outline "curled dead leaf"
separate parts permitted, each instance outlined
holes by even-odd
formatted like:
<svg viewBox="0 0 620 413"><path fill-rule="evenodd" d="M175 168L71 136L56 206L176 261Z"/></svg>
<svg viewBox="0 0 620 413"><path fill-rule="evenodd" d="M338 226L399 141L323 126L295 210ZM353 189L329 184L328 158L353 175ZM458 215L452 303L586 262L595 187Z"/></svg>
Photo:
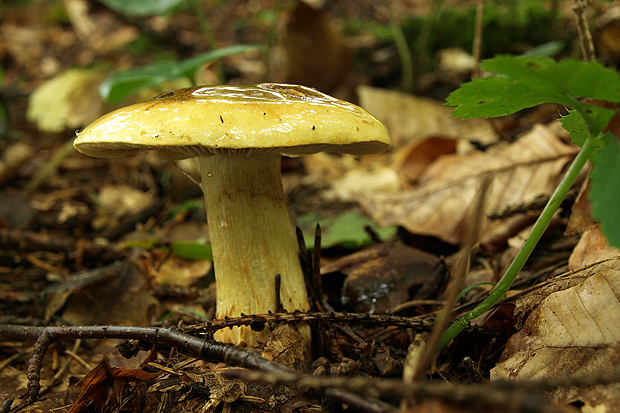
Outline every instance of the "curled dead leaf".
<svg viewBox="0 0 620 413"><path fill-rule="evenodd" d="M609 370L620 363L620 331L617 327L620 322L620 272L617 259L588 269L589 276L582 283L561 291L554 292L544 299L532 312L527 319L522 329L509 340L498 364L491 372L491 379L507 378L513 380L542 379L568 375L573 376L599 374ZM590 388L571 388L555 390L552 395L557 401L568 403L579 402L583 404L582 412L611 412L620 410L620 383L606 386L598 386ZM576 277L582 276L577 272Z"/></svg>

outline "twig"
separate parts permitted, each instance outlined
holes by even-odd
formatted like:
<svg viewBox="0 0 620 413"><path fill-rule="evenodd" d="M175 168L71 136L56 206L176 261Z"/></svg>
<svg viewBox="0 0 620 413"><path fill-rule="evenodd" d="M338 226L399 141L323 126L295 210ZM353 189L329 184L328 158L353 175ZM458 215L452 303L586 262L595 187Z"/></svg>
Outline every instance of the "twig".
<svg viewBox="0 0 620 413"><path fill-rule="evenodd" d="M40 389L39 395L47 393L53 386L57 384L60 379L67 371L72 362L76 359L71 357L70 356L60 369L59 369L51 380ZM66 353L71 353L75 354L81 346L82 341L83 340L79 339L75 341L72 351L66 351Z"/></svg>
<svg viewBox="0 0 620 413"><path fill-rule="evenodd" d="M0 370L2 370L6 367L8 366L15 361L29 354L33 350L25 350L16 353L5 359L1 362L0 363Z"/></svg>
<svg viewBox="0 0 620 413"><path fill-rule="evenodd" d="M321 242L322 238L322 233L321 228L319 223L317 223L315 230L314 247L312 255L312 269L313 289L316 295L315 300L316 309L321 312L325 311L324 310L323 305L323 294L322 281L320 269Z"/></svg>
<svg viewBox="0 0 620 413"><path fill-rule="evenodd" d="M52 294L78 290L95 283L112 280L126 273L131 269L130 265L121 261L116 261L111 264L88 270L77 272L64 279L60 282L54 283L42 291L42 295Z"/></svg>
<svg viewBox="0 0 620 413"><path fill-rule="evenodd" d="M53 235L42 233L12 229L0 228L0 250L38 251L65 252L70 258L77 259L77 254L90 258L95 258L101 261L108 262L123 258L124 256L123 252L117 249L115 245L101 245L86 241L80 244L76 238L69 236L57 233Z"/></svg>
<svg viewBox="0 0 620 413"><path fill-rule="evenodd" d="M475 31L473 43L472 48L472 52L474 60L474 69L472 75L472 79L480 78L481 72L479 65L481 57L481 50L483 26L484 0L478 0L476 10L475 27Z"/></svg>
<svg viewBox="0 0 620 413"><path fill-rule="evenodd" d="M562 378L521 381L497 381L471 385L457 385L441 381L422 381L407 383L399 380L375 379L364 377L317 377L296 373L270 373L233 369L225 371L224 376L229 378L268 383L274 385L282 385L321 392L330 389L341 389L357 394L365 394L375 397L402 398L414 395L419 399L439 399L462 406L475 406L480 410L486 407L498 411L503 409L531 413L557 413L557 409L548 398L540 394L548 390L578 386L588 387L620 381L620 370L594 375L589 374L576 377L567 376Z"/></svg>
<svg viewBox="0 0 620 413"><path fill-rule="evenodd" d="M586 0L574 0L573 10L575 14L579 38L582 51L583 59L586 61L592 61L596 60L595 50L592 37L586 17L586 10L588 5Z"/></svg>
<svg viewBox="0 0 620 413"><path fill-rule="evenodd" d="M284 323L301 323L319 321L337 323L356 323L364 325L385 326L395 326L403 328L410 328L422 331L430 331L432 324L432 320L386 315L378 315L351 313L331 312L308 312L308 313L296 311L292 313L280 313L260 315L243 315L239 317L211 321L196 325L188 326L183 329L184 332L203 333L212 332L224 328L238 326L250 326L258 331L267 324L275 323L279 322Z"/></svg>
<svg viewBox="0 0 620 413"><path fill-rule="evenodd" d="M15 339L23 340L36 339L35 347L28 369L28 387L30 400L36 400L40 387L40 373L43 358L50 344L58 340L77 339L126 339L143 340L171 346L186 354L202 358L208 361L216 363L222 362L234 366L271 373L286 374L297 374L293 370L275 363L264 358L256 352L239 348L229 344L212 342L186 334L174 328L111 326L51 327L32 327L13 325L0 325L0 338ZM340 389L334 391L326 391L326 396L338 401L349 404L356 404L362 408L369 407L360 411L371 413L388 413L394 409L378 401L369 400Z"/></svg>
<svg viewBox="0 0 620 413"><path fill-rule="evenodd" d="M0 413L7 413L10 411L14 398L12 397L8 397L0 406Z"/></svg>
<svg viewBox="0 0 620 413"><path fill-rule="evenodd" d="M27 374L28 380L28 391L29 399L32 401L37 399L39 392L41 388L40 383L40 372L42 368L42 363L49 346L56 341L56 337L54 333L43 330L36 340L31 358L29 361ZM30 327L32 328L39 329L39 327Z"/></svg>
<svg viewBox="0 0 620 413"><path fill-rule="evenodd" d="M73 144L74 139L69 139L63 146L56 150L53 156L46 164L43 168L39 169L37 173L31 179L26 186L25 191L25 196L29 197L47 180L49 176L53 174L67 157L75 151Z"/></svg>
<svg viewBox="0 0 620 413"><path fill-rule="evenodd" d="M66 373L74 358L69 358L57 372L56 372L51 380L43 386L42 386L38 392L37 397L45 394L53 388ZM36 401L36 396L34 399L30 397L29 398L20 402L19 405L14 407L13 410L20 410ZM77 352L82 342L79 338L74 344L72 353ZM66 353L71 353L71 351L67 350Z"/></svg>

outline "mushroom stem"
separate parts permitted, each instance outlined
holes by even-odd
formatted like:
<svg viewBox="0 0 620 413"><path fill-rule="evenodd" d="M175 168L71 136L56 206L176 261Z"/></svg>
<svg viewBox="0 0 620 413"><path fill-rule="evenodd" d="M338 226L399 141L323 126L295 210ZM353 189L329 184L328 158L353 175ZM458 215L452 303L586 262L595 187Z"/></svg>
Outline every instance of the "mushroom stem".
<svg viewBox="0 0 620 413"><path fill-rule="evenodd" d="M275 280L278 273L281 277L280 297L285 311L308 310L309 306L304 278L299 261L297 242L284 200L280 167L280 153L250 154L232 151L228 154L200 158L202 182L216 277L217 303L216 318L235 317L245 314L264 314L277 311ZM243 346L256 346L258 341L265 342L268 337L269 331L254 332L248 327L218 330L215 334L216 340ZM300 330L308 342L310 338L309 326L302 326Z"/></svg>

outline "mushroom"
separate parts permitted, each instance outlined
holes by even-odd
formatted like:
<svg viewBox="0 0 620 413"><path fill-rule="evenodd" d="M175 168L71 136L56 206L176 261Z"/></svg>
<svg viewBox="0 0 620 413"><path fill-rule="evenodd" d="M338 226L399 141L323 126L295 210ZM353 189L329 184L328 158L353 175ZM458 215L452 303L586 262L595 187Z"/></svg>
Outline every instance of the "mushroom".
<svg viewBox="0 0 620 413"><path fill-rule="evenodd" d="M161 158L172 159L199 157L203 190L216 279L216 315L218 319L246 314L264 314L277 311L276 294L276 275L281 277L279 296L283 307L287 311L310 309L305 282L298 256L298 247L283 195L280 161L281 155L302 155L325 151L359 155L380 152L390 147L390 138L385 126L369 113L355 105L332 97L311 88L296 85L265 83L253 86L214 86L196 87L163 93L152 100L119 109L101 117L79 133L74 146L79 152L96 157L116 157L147 150L156 150ZM253 332L248 326L216 331L215 340L251 347L267 338L267 332ZM309 342L310 334L308 326L299 326L301 333Z"/></svg>

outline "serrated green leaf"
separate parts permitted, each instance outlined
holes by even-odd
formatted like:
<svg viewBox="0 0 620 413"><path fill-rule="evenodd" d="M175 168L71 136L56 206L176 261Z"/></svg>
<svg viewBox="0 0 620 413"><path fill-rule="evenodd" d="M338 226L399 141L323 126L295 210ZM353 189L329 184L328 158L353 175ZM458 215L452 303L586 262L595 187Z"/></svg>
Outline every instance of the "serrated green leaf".
<svg viewBox="0 0 620 413"><path fill-rule="evenodd" d="M114 73L106 78L100 86L99 91L102 98L111 103L118 103L129 96L147 88L159 86L164 82L185 77L193 81L194 77L201 66L208 62L217 60L227 56L246 52L253 49L264 49L260 46L254 45L234 45L227 47L207 52L182 61L162 61Z"/></svg>
<svg viewBox="0 0 620 413"><path fill-rule="evenodd" d="M484 61L480 64L485 70L504 75L516 80L523 86L530 90L535 88L542 91L558 94L558 100L563 95L573 98L586 97L594 99L600 99L612 102L620 102L620 79L616 72L606 68L596 62L591 61L587 62L571 59L566 59L559 62L546 58L528 58L509 56L499 56Z"/></svg>
<svg viewBox="0 0 620 413"><path fill-rule="evenodd" d="M586 139L592 134L592 136L597 136L604 130L615 113L613 110L601 107L590 105L586 105L586 109L588 113L588 118L592 124L591 126L592 130L591 132L583 116L578 111L574 110L569 111L569 114L560 118L560 121L564 129L568 131L572 142L580 147L582 147ZM602 141L599 146L603 144Z"/></svg>
<svg viewBox="0 0 620 413"><path fill-rule="evenodd" d="M479 79L463 84L460 88L450 94L446 100L447 106L456 106L452 116L465 119L473 117L496 117L509 115L523 109L547 102L553 102L567 105L572 102L567 98L560 96L556 93L535 89L527 89L516 81L505 77L489 77L491 78Z"/></svg>
<svg viewBox="0 0 620 413"><path fill-rule="evenodd" d="M194 241L181 241L179 242L173 242L169 244L173 254L180 258L190 261L203 260L207 259L212 261L212 251L211 246L202 242Z"/></svg>
<svg viewBox="0 0 620 413"><path fill-rule="evenodd" d="M395 226L384 228L376 227L372 221L365 216L358 212L352 211L347 211L333 217L327 217L314 213L307 214L299 216L297 220L297 225L301 228L304 235L304 241L308 249L314 248L314 235L316 224L320 224L322 233L321 242L321 248L329 248L335 246L339 246L350 249L357 249L371 244L372 240L364 228L366 225L370 225L382 239L387 239L395 235L397 230Z"/></svg>
<svg viewBox="0 0 620 413"><path fill-rule="evenodd" d="M620 249L620 143L609 133L605 135L605 146L599 150L593 159L594 166L590 176L591 180L591 185L589 195L592 202L592 213L593 217L600 221L602 230L608 241L609 245Z"/></svg>
<svg viewBox="0 0 620 413"><path fill-rule="evenodd" d="M100 0L108 7L122 14L136 17L140 17L170 14L181 9L187 5L188 1L186 0Z"/></svg>
<svg viewBox="0 0 620 413"><path fill-rule="evenodd" d="M602 124L609 120L607 109L580 103L577 98L586 97L614 102L620 102L620 79L614 71L607 69L595 62L585 62L568 59L557 63L551 59L507 56L500 56L483 61L481 65L485 69L499 74L499 76L475 80L463 85L446 99L447 106L456 106L453 116L465 118L474 117L493 117L511 114L528 107L547 102L562 104L581 111L582 115L586 116L594 134L600 133Z"/></svg>
<svg viewBox="0 0 620 413"><path fill-rule="evenodd" d="M560 121L563 128L568 131L572 142L580 147L582 147L586 140L590 135L588 127L584 119L579 112L574 110L570 110L568 115L560 117Z"/></svg>

